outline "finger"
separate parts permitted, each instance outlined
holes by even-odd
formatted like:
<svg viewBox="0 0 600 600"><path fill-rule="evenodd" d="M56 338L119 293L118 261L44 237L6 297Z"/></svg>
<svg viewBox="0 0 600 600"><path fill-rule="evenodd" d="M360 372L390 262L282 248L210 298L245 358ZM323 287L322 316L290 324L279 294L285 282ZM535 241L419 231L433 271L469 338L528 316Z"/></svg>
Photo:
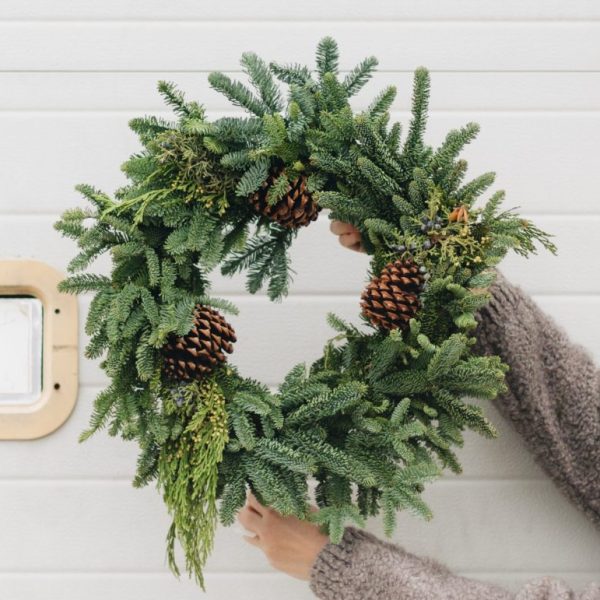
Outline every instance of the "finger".
<svg viewBox="0 0 600 600"><path fill-rule="evenodd" d="M243 538L246 542L256 547L260 547L260 540L258 536L254 536L244 535Z"/></svg>
<svg viewBox="0 0 600 600"><path fill-rule="evenodd" d="M248 531L252 533L256 533L259 529L261 525L262 517L253 510L248 507L244 507L238 514L238 520L241 525Z"/></svg>
<svg viewBox="0 0 600 600"><path fill-rule="evenodd" d="M331 221L330 228L331 232L337 235L342 235L353 232L356 230L354 226L348 223L340 221Z"/></svg>
<svg viewBox="0 0 600 600"><path fill-rule="evenodd" d="M340 235L339 240L342 245L347 248L354 249L361 246L361 237L360 233L351 233Z"/></svg>
<svg viewBox="0 0 600 600"><path fill-rule="evenodd" d="M263 506L254 495L252 492L248 492L247 497L247 505L253 510L261 516L268 510L267 507Z"/></svg>

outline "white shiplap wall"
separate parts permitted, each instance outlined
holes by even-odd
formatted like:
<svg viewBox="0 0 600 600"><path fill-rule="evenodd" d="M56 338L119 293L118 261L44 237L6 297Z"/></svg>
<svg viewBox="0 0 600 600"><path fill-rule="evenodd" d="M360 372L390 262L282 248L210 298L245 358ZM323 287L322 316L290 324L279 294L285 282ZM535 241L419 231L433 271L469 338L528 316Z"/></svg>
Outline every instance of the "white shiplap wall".
<svg viewBox="0 0 600 600"><path fill-rule="evenodd" d="M528 262L510 257L503 269L600 360L600 271L597 263L600 177L597 148L600 137L600 3L594 0L504 0L458 0L306 1L287 5L273 0L202 2L189 0L141 1L2 0L0 12L0 257L36 257L63 269L74 249L50 228L60 211L79 202L73 184L86 181L110 191L122 183L118 165L138 146L125 125L130 116L164 111L154 87L160 77L175 80L193 97L203 100L213 116L231 108L206 86L206 72L215 69L237 72L240 52L250 49L282 61L311 61L316 41L328 33L339 39L345 69L367 54L378 55L382 70L355 106L365 105L376 90L391 82L398 84L397 117L406 118L412 69L422 63L432 69L433 87L430 141L439 142L448 128L474 119L482 124L480 139L467 152L474 173L497 169L499 185L509 190L508 205L516 205L557 237L559 257L543 255ZM89 414L91 401L106 380L96 364L81 359L81 394L74 414L61 430L42 440L18 443L0 442L0 598L8 600L63 600L113 598L120 600L186 599L201 596L192 584L176 581L164 568L163 542L168 519L153 488L135 492L129 484L136 456L134 447L101 435L81 447L75 441ZM470 435L462 456L466 473L460 477L446 476L425 493L437 516L428 524L402 514L395 540L413 551L435 557L461 573L514 587L534 576L553 573L580 588L586 581L600 580L600 536L532 463L520 440L491 408L490 415L503 433L497 442L484 441ZM274 385L295 362L315 357L329 334L323 317L330 308L355 320L367 259L339 249L324 220L302 233L294 250L297 276L292 296L282 305L270 305L263 296L246 297L241 279L219 280L216 287L239 303L242 314L234 321L241 337L234 358L243 371ZM273 573L254 549L245 545L234 530L221 530L208 569L208 599L309 599L306 585ZM82 320L89 301L82 299Z"/></svg>

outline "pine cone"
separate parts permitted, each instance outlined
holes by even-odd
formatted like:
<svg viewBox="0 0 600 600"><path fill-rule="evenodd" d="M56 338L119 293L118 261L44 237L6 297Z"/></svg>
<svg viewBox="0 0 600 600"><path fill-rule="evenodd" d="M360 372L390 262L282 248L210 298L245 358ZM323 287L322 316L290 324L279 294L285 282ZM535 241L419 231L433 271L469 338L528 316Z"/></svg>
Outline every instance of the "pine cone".
<svg viewBox="0 0 600 600"><path fill-rule="evenodd" d="M307 177L303 174L289 184L286 194L274 204L270 205L267 198L270 189L284 170L276 168L263 183L259 189L250 196L250 201L253 205L256 212L286 228L293 229L308 225L317 219L320 209L307 188Z"/></svg>
<svg viewBox="0 0 600 600"><path fill-rule="evenodd" d="M164 364L164 369L168 376L181 381L199 379L213 371L217 365L226 361L223 351L229 353L233 351L233 344L236 340L235 332L231 326L218 311L210 307L198 304L195 308L194 315L194 324L190 332L183 336L172 335L163 348Z"/></svg>
<svg viewBox="0 0 600 600"><path fill-rule="evenodd" d="M379 277L374 277L364 290L361 297L361 305L363 313L375 327L386 330L397 329L407 329L410 319L414 317L422 305L419 298L425 280L418 267L412 260L397 260L386 265Z"/></svg>

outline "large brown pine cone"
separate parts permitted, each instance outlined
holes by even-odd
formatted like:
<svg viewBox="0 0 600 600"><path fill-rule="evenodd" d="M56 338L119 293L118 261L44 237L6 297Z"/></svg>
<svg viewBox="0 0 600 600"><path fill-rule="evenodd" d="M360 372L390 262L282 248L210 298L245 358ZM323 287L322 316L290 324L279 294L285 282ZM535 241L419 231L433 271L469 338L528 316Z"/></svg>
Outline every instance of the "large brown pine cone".
<svg viewBox="0 0 600 600"><path fill-rule="evenodd" d="M397 329L407 329L410 319L414 317L422 305L419 298L424 282L424 278L416 264L410 260L397 260L387 264L378 277L374 277L364 290L361 297L361 305L363 313L375 327L386 330Z"/></svg>
<svg viewBox="0 0 600 600"><path fill-rule="evenodd" d="M281 168L272 172L257 191L250 196L250 201L253 205L256 212L286 228L293 229L308 225L317 219L320 209L307 188L307 177L303 174L289 184L286 194L274 204L268 204L268 192L282 172Z"/></svg>
<svg viewBox="0 0 600 600"><path fill-rule="evenodd" d="M237 339L233 328L218 311L210 307L198 304L195 308L194 315L194 324L190 332L183 336L171 336L163 348L164 366L165 372L171 377L180 381L188 381L194 379L199 379L211 372L217 366L227 360L223 352L231 353L233 349L233 344Z"/></svg>

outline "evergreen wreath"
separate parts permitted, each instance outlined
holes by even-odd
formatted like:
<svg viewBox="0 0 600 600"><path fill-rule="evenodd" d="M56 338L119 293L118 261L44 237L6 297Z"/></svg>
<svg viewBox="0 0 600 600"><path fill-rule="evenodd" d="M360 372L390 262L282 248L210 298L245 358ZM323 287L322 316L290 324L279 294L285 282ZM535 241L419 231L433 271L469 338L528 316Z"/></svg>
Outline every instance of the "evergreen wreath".
<svg viewBox="0 0 600 600"><path fill-rule="evenodd" d="M174 123L150 116L130 121L143 146L122 167L130 182L111 197L85 184L77 187L92 207L67 209L55 226L62 234L76 240L81 251L69 263L70 276L59 285L62 292L94 293L86 323L88 359L99 359L112 383L96 397L90 425L82 440L106 426L110 435L138 442L140 449L134 486L156 481L173 521L167 535L168 563L176 575L175 540L183 546L187 571L204 587L202 568L212 548L217 519L229 526L251 489L261 502L284 514L316 521L338 542L348 521L362 525L365 517L382 513L386 533L393 532L397 510L408 509L428 519L432 512L420 497L426 483L447 468L457 473L462 470L452 447L462 446L465 427L491 438L497 434L480 409L464 397L489 399L504 391L505 366L498 357L473 354L475 312L489 301L495 266L510 249L525 256L536 252L535 241L555 253L549 236L511 210L499 211L505 193L496 191L480 208L474 203L495 181L491 172L464 183L467 164L457 156L475 137L479 128L474 122L449 133L439 149L424 144L430 81L425 68L415 71L411 120L403 141L399 122L391 125L389 110L397 91L392 86L381 91L366 110L355 115L348 101L367 83L378 62L371 56L340 79L337 44L329 37L318 44L315 71L301 65L268 64L250 52L240 61L253 90L221 73L211 73L210 84L249 115L208 120L202 105L187 101L172 83L159 82L159 90L176 115ZM209 273L218 266L225 275L245 271L250 294L265 287L272 301L287 295L290 278L288 250L300 228L314 222L321 209L329 209L329 216L358 226L371 259L370 280L360 299L364 326L358 327L330 314L329 323L338 334L326 344L323 356L307 368L303 363L292 369L276 392L239 372L226 358L237 338L222 313L237 313L234 304L211 295ZM106 252L113 262L109 276L88 272L89 264ZM309 510L309 478L315 478L317 513Z"/></svg>

